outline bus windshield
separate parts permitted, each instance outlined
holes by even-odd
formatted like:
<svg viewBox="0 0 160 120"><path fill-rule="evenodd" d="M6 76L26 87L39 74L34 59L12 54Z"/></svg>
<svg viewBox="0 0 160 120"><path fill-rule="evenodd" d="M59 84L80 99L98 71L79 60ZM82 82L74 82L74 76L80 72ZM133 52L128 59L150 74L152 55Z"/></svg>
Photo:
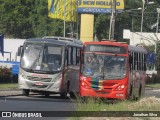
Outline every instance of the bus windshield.
<svg viewBox="0 0 160 120"><path fill-rule="evenodd" d="M117 79L121 79L125 77L126 75L127 70L126 67L126 57L124 56L120 56L112 54L113 55L107 54L89 53L85 53L84 56L84 60L82 66L82 71L81 71L84 76L92 77L94 78L98 78L104 80Z"/></svg>
<svg viewBox="0 0 160 120"><path fill-rule="evenodd" d="M24 46L24 50L21 61L21 68L27 70L25 71L30 71L34 72L43 73L57 72L61 70L62 66L62 56L63 46L56 45L50 44L40 43L36 44L30 43L26 43Z"/></svg>

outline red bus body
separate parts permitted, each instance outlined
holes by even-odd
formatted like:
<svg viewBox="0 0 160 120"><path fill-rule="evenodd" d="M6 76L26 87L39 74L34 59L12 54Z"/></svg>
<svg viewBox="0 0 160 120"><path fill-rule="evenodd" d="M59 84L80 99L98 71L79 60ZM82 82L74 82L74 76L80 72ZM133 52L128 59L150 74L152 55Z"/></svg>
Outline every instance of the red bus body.
<svg viewBox="0 0 160 120"><path fill-rule="evenodd" d="M138 98L142 96L140 95L144 95L145 85L146 74L145 72L146 68L145 66L146 64L145 59L146 51L145 49L141 47L131 46L127 44L121 44L117 42L105 41L101 41L103 42L88 42L84 43L84 47L82 52L81 53L80 79L79 80L79 95L82 97L96 97L112 99L119 99ZM90 66L95 66L93 67L88 68L85 66ZM104 61L100 63L100 58ZM116 68L115 69L114 64L116 67L116 62L118 67ZM119 67L122 62L122 66L121 68ZM92 60L92 65L90 65L91 63ZM113 72L112 74L110 73Z"/></svg>

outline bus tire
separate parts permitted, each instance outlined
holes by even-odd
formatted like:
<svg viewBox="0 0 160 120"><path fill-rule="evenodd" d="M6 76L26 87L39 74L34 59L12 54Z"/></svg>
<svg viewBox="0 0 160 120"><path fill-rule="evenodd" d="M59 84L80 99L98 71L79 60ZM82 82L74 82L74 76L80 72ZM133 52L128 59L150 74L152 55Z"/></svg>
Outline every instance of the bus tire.
<svg viewBox="0 0 160 120"><path fill-rule="evenodd" d="M61 98L63 99L67 98L67 92L61 92L60 95Z"/></svg>
<svg viewBox="0 0 160 120"><path fill-rule="evenodd" d="M142 95L141 91L142 93L142 85L140 85L139 90L139 98L141 98L141 93Z"/></svg>
<svg viewBox="0 0 160 120"><path fill-rule="evenodd" d="M131 84L130 86L129 99L131 99L132 101L133 97L133 88Z"/></svg>
<svg viewBox="0 0 160 120"><path fill-rule="evenodd" d="M27 89L23 89L23 91L22 92L24 96L29 96L29 92L31 92Z"/></svg>
<svg viewBox="0 0 160 120"><path fill-rule="evenodd" d="M68 98L67 97L67 95L69 87L69 83L68 81L66 85L65 83L65 88L61 91L60 96L62 99Z"/></svg>
<svg viewBox="0 0 160 120"><path fill-rule="evenodd" d="M50 93L48 92L46 92L44 93L45 97L49 97L50 95Z"/></svg>
<svg viewBox="0 0 160 120"><path fill-rule="evenodd" d="M76 97L75 93L73 92L68 93L70 94L70 98L75 99Z"/></svg>

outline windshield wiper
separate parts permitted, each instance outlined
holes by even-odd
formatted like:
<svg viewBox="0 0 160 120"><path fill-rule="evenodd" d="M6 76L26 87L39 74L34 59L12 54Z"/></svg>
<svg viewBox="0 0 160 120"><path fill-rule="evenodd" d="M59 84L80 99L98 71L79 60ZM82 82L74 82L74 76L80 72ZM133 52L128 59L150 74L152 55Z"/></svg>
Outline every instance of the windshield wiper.
<svg viewBox="0 0 160 120"><path fill-rule="evenodd" d="M32 69L36 63L39 59L41 55L42 50L43 52L44 46L44 42L42 48L40 51L37 57L33 63L30 68L31 71Z"/></svg>

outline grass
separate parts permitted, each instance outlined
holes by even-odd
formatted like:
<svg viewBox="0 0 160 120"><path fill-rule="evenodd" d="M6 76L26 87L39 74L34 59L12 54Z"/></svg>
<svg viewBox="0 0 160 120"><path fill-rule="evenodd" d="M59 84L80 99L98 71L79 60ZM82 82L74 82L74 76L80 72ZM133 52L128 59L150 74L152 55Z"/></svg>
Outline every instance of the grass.
<svg viewBox="0 0 160 120"><path fill-rule="evenodd" d="M160 99L159 99L155 97L147 97L143 98L140 98L142 99L135 101L137 100L117 100L116 102L106 101L105 99L105 101L99 98L88 98L85 102L83 101L79 98L77 98L79 102L77 102L77 111L157 111L155 110L159 111L160 105Z"/></svg>
<svg viewBox="0 0 160 120"><path fill-rule="evenodd" d="M138 112L138 110L141 114L141 111L146 111L148 114L148 111L150 111L154 113L153 111L159 111L160 105L160 99L158 99L154 97L150 97L148 98L143 98L138 101L129 101L131 100L118 101L114 103L109 102L105 102L100 99L98 99L88 98L85 102L83 101L79 98L77 98L79 102L77 102L77 111L78 111L77 115L80 114L78 115L82 117L79 117L71 118L71 120L82 120L88 116L91 117L95 117L95 114L97 117L93 120L97 120L98 115L99 116L105 117L106 120L105 114L106 115L107 115L112 111L116 113L114 114L115 113L111 113L112 115L119 114L123 116L128 111L134 111ZM97 113L95 112L97 111L104 111L101 116L101 112ZM120 113L117 113L114 111L120 111ZM93 116L92 113L92 112L90 112L88 111L93 111ZM122 114L121 112L122 110ZM130 117L132 117L131 115ZM90 120L89 118L88 120ZM132 116L132 113L131 114Z"/></svg>
<svg viewBox="0 0 160 120"><path fill-rule="evenodd" d="M160 89L160 84L156 83L158 84L146 84L146 87L155 88Z"/></svg>
<svg viewBox="0 0 160 120"><path fill-rule="evenodd" d="M16 83L0 83L0 90L6 90L17 89L18 88L18 84Z"/></svg>

